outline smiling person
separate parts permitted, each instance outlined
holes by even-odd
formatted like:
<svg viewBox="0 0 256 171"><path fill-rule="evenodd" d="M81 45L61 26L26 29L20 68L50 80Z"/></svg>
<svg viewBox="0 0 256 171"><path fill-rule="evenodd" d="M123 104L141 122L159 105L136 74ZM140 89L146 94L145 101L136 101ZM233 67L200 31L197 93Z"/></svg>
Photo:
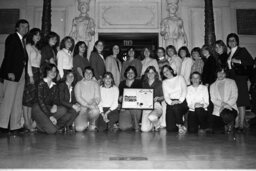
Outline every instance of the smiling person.
<svg viewBox="0 0 256 171"><path fill-rule="evenodd" d="M119 117L119 114L117 110L118 105L119 91L118 87L115 86L114 79L112 73L108 72L106 72L103 77L103 82L101 86L100 87L101 101L99 105L99 107L101 114L97 120L96 123L98 130L102 131L107 130L114 130L114 124L118 121Z"/></svg>
<svg viewBox="0 0 256 171"><path fill-rule="evenodd" d="M89 66L85 68L84 73L84 78L76 84L75 89L75 96L77 101L80 105L81 106L79 115L78 116L75 121L75 127L76 131L80 132L84 131L88 126L89 130L90 131L96 131L96 121L99 116L100 112L98 105L99 105L101 98L100 93L100 89L99 85L97 81L93 79L94 74L93 73L93 69Z"/></svg>
<svg viewBox="0 0 256 171"><path fill-rule="evenodd" d="M121 61L118 58L119 53L120 55L120 49L119 45L114 45L112 48L112 55L108 56L106 59L106 70L107 72L111 72L113 75L114 81L117 87L118 85L119 87L121 77L121 73L122 65Z"/></svg>
<svg viewBox="0 0 256 171"><path fill-rule="evenodd" d="M162 86L163 90L164 98L167 104L166 117L166 130L169 132L177 132L177 131L181 134L182 134L186 133L187 129L184 125L183 117L184 115L187 111L187 105L185 100L187 93L187 86L185 80L183 76L177 75L175 74L173 69L168 65L166 65L162 68L161 73L163 80Z"/></svg>
<svg viewBox="0 0 256 171"><path fill-rule="evenodd" d="M248 80L248 76L250 72L251 71L246 68L252 68L254 62L252 57L245 47L239 47L239 38L237 34L233 33L232 33L227 36L227 44L230 49L230 52L228 60L227 59L229 70L230 68L230 77L235 80L236 83L238 88L238 97L237 104L239 112L238 119L236 123L236 127L239 132L244 132L245 112L246 106L250 106L250 102L248 88L247 82Z"/></svg>
<svg viewBox="0 0 256 171"><path fill-rule="evenodd" d="M99 40L95 42L93 50L91 53L89 61L90 61L90 65L92 68L93 69L95 78L100 82L101 81L106 70L105 65L105 60L103 55L104 45L103 41Z"/></svg>
<svg viewBox="0 0 256 171"><path fill-rule="evenodd" d="M48 134L53 134L67 126L68 126L70 121L73 116L68 114L66 108L59 106L59 99L58 88L55 82L53 82L57 74L57 69L55 65L53 64L47 64L45 67L44 76L43 80L41 80L38 86L37 101L38 102L34 104L32 108L32 118L36 121L37 127L39 131L44 132Z"/></svg>
<svg viewBox="0 0 256 171"><path fill-rule="evenodd" d="M141 61L142 65L141 77L143 74L144 76L144 74L146 70L149 66L154 66L158 74L159 72L159 67L156 59L153 59L151 50L148 48L144 48L142 51L143 60Z"/></svg>
<svg viewBox="0 0 256 171"><path fill-rule="evenodd" d="M72 53L74 46L74 42L73 38L67 36L63 38L60 45L60 49L57 54L57 67L59 71L59 75L61 80L63 80L65 78L67 70L72 70L73 66L73 58Z"/></svg>
<svg viewBox="0 0 256 171"><path fill-rule="evenodd" d="M190 77L191 83L187 90L187 94L186 98L189 109L188 118L188 132L191 133L197 133L198 131L198 127L200 133L204 133L206 128L208 127L208 117L207 108L209 104L209 97L208 88L205 86L201 84L201 74L198 72L193 72Z"/></svg>
<svg viewBox="0 0 256 171"><path fill-rule="evenodd" d="M3 100L1 104L0 111L0 131L8 132L8 124L11 131L15 133L17 132L25 131L21 129L23 125L22 126L21 118L23 113L22 108L22 100L25 83L25 69L27 65L28 56L25 48L24 37L27 33L29 29L29 22L23 19L21 19L16 22L15 28L16 32L8 36L5 42L5 47L4 58L1 66L0 73L0 77L4 80L3 84L4 90Z"/></svg>
<svg viewBox="0 0 256 171"><path fill-rule="evenodd" d="M213 112L209 119L209 125L212 130L212 131L219 130L223 131L224 129L224 125L226 125L225 130L226 132L230 132L233 131L235 119L237 115L238 111L237 104L238 95L238 91L237 86L234 80L227 78L226 77L227 69L220 66L217 70L217 80L211 85L210 90L210 96L214 106Z"/></svg>

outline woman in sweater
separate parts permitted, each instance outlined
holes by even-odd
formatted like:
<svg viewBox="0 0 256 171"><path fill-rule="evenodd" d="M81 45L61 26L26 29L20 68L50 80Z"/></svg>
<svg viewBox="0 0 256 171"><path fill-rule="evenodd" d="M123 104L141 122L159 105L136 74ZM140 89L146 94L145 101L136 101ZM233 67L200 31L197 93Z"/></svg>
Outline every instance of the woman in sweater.
<svg viewBox="0 0 256 171"><path fill-rule="evenodd" d="M159 118L161 117L162 113L162 107L161 102L164 100L162 88L162 83L159 79L159 75L157 71L154 66L149 66L146 70L145 72L145 76L143 82L142 87L148 89L153 89L154 91L154 109L152 110L143 110L142 116L141 131L146 132L153 130L159 130L160 126L160 123Z"/></svg>
<svg viewBox="0 0 256 171"><path fill-rule="evenodd" d="M166 49L167 59L169 61L169 65L173 68L174 72L176 75L180 75L182 62L181 58L177 55L177 53L176 48L172 45L168 45Z"/></svg>
<svg viewBox="0 0 256 171"><path fill-rule="evenodd" d="M166 119L166 127L167 131L173 132L179 131L179 133L184 133L186 132L186 128L184 125L183 119L183 115L187 112L187 105L185 100L187 93L187 86L183 76L176 76L173 69L169 66L167 65L162 68L161 74L163 78L163 83L162 83L164 98L167 104Z"/></svg>
<svg viewBox="0 0 256 171"><path fill-rule="evenodd" d="M101 86L100 85L101 102L99 103L99 107L101 114L97 120L96 123L98 130L102 131L107 130L113 130L114 128L114 124L118 121L119 115L118 111L117 110L118 105L119 91L118 87L115 86L114 79L112 73L108 72L106 72L103 77L103 82Z"/></svg>
<svg viewBox="0 0 256 171"><path fill-rule="evenodd" d="M229 132L232 131L237 114L238 110L236 103L238 98L238 91L237 86L234 80L226 78L226 73L227 71L223 68L219 67L217 71L217 80L211 85L210 89L210 93L211 101L213 102L214 106L213 112L210 116L209 124L210 128L214 131L219 129L223 130L225 124L227 126L225 130Z"/></svg>
<svg viewBox="0 0 256 171"><path fill-rule="evenodd" d="M183 76L185 80L187 85L190 85L190 81L191 69L193 64L193 60L190 56L190 54L188 48L185 46L184 46L180 48L178 52L179 57L182 59L181 71L180 75L182 75Z"/></svg>
<svg viewBox="0 0 256 171"><path fill-rule="evenodd" d="M191 74L191 84L188 88L187 90L187 94L186 98L188 107L189 108L188 119L188 132L191 133L197 133L198 131L198 127L200 128L199 132L203 133L207 127L207 121L208 117L207 108L209 104L209 95L208 88L205 86L201 84L201 75L199 72L195 72Z"/></svg>
<svg viewBox="0 0 256 171"><path fill-rule="evenodd" d="M57 132L57 130L59 130L67 126L69 126L70 122L74 116L72 114L68 113L67 112L66 108L59 106L59 100L58 89L56 85L53 81L57 74L57 69L55 65L53 64L47 64L46 66L45 64L44 79L39 83L38 88L37 99L37 103L34 104L32 108L32 118L36 121L37 127L41 132L45 132L49 134L53 134Z"/></svg>
<svg viewBox="0 0 256 171"><path fill-rule="evenodd" d="M83 131L88 127L90 131L96 131L96 127L95 123L98 117L99 117L100 111L98 106L100 102L101 98L100 93L100 88L98 82L93 79L93 69L90 67L86 67L84 73L84 78L76 84L75 89L75 96L77 101L80 105L81 106L79 115L78 116L75 121L75 127L76 131L82 132Z"/></svg>
<svg viewBox="0 0 256 171"><path fill-rule="evenodd" d="M158 64L156 59L153 59L151 50L149 48L145 48L142 50L142 54L143 60L140 62L142 63L142 67L141 76L143 76L146 70L149 66L154 66L157 72L158 73L159 73L159 69Z"/></svg>
<svg viewBox="0 0 256 171"><path fill-rule="evenodd" d="M106 66L106 70L107 72L111 72L113 75L114 81L117 87L118 85L119 87L121 76L121 70L122 66L121 62L118 58L119 52L120 54L120 49L119 45L114 45L112 48L112 52L113 54L107 57L106 60L105 64Z"/></svg>

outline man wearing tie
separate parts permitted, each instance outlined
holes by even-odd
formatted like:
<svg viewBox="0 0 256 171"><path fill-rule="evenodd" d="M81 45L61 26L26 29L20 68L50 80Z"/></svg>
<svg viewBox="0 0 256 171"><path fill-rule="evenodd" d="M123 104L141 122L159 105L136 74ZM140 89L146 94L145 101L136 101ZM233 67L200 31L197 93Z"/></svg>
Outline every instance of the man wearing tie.
<svg viewBox="0 0 256 171"><path fill-rule="evenodd" d="M0 132L8 132L8 126L12 133L16 133L22 131L22 126L21 119L23 114L22 107L22 101L23 93L25 82L25 77L27 62L28 59L23 37L28 33L29 27L28 21L21 19L16 22L15 28L16 32L8 36L5 42L5 49L4 58L0 70L0 76L3 80L4 88L4 93L2 102L0 106Z"/></svg>

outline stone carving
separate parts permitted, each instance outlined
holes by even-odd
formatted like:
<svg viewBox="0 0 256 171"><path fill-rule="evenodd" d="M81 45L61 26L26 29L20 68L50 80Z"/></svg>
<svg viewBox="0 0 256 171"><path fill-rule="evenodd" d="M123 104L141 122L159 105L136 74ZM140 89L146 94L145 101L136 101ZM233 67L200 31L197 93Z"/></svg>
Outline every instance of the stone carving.
<svg viewBox="0 0 256 171"><path fill-rule="evenodd" d="M175 46L177 50L181 47L183 46L187 46L187 39L184 28L182 19L179 17L178 17L176 13L178 9L178 6L179 0L167 0L167 11L169 12L169 16L163 19L160 26L161 27L160 34L164 38L165 42L165 46L172 45L174 45Z"/></svg>
<svg viewBox="0 0 256 171"><path fill-rule="evenodd" d="M88 47L90 41L92 40L92 36L96 35L95 34L95 27L94 20L88 15L89 7L90 0L78 0L78 10L80 11L80 15L77 17L76 17L73 19L71 31L69 35L74 38L75 42L81 41L85 41Z"/></svg>

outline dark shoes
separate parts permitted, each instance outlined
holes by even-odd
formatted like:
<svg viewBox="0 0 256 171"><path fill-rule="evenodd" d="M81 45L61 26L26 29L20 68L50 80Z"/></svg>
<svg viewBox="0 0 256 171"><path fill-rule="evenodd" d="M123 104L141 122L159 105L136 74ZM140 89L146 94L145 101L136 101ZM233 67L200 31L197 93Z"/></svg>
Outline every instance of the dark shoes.
<svg viewBox="0 0 256 171"><path fill-rule="evenodd" d="M24 128L20 128L20 129L11 130L10 129L9 134L14 136L17 135L26 133L30 132L28 130Z"/></svg>

